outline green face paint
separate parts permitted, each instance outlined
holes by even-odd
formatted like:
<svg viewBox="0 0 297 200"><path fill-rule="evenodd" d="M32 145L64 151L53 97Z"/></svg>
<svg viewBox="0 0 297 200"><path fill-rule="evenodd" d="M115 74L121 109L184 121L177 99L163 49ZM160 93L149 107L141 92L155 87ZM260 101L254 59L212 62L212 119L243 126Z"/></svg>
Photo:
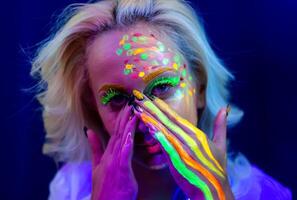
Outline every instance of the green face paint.
<svg viewBox="0 0 297 200"><path fill-rule="evenodd" d="M153 34L148 35L144 35L140 33L135 33L133 34L129 33L124 35L119 42L119 48L115 51L118 56L125 57L125 61L122 67L126 65L126 64L130 64L134 66L133 69L123 69L123 74L129 76L134 79L138 78L145 79L148 75L159 68L171 68L175 70L181 78L180 81L180 86L184 94L188 94L193 97L194 90L189 82L188 75L186 68L186 64L181 54L173 51L169 48L162 42L158 40Z"/></svg>
<svg viewBox="0 0 297 200"><path fill-rule="evenodd" d="M173 118L180 124L181 124L186 127L193 133L194 133L197 139L201 144L206 153L209 157L214 163L218 168L222 172L224 173L224 169L223 168L215 158L209 146L208 140L206 134L201 131L201 130L185 119L181 117L164 102L161 100L157 98L154 101L155 104L162 110L166 110L166 111L169 116L169 117Z"/></svg>
<svg viewBox="0 0 297 200"><path fill-rule="evenodd" d="M155 79L150 83L149 84L144 91L145 94L151 95L152 93L153 88L157 87L156 86L168 84L169 85L172 87L176 87L179 83L180 79L177 75L176 77L159 77Z"/></svg>
<svg viewBox="0 0 297 200"><path fill-rule="evenodd" d="M143 60L147 60L148 58L148 54L144 53L140 55L140 58Z"/></svg>
<svg viewBox="0 0 297 200"><path fill-rule="evenodd" d="M123 49L125 50L129 50L131 48L131 44L129 43L127 43L123 45Z"/></svg>
<svg viewBox="0 0 297 200"><path fill-rule="evenodd" d="M126 96L126 95L115 89L111 88L109 88L105 93L101 99L101 103L104 105L106 105L114 98L118 96Z"/></svg>
<svg viewBox="0 0 297 200"><path fill-rule="evenodd" d="M166 138L161 132L157 132L153 135L155 135L155 137L161 144L169 156L172 163L175 169L187 180L193 185L200 189L203 193L206 200L213 200L213 197L211 192L207 184L201 180L198 176L186 167L186 166L181 159L179 155L174 148Z"/></svg>
<svg viewBox="0 0 297 200"><path fill-rule="evenodd" d="M169 118L162 113L151 101L145 100L143 104L144 104L144 106L156 115L164 125L168 127L171 131L176 133L187 143L190 148L195 154L200 161L206 166L214 172L221 177L225 177L224 176L220 170L219 170L207 159L205 157L196 143L195 140L186 133L178 126L171 122Z"/></svg>

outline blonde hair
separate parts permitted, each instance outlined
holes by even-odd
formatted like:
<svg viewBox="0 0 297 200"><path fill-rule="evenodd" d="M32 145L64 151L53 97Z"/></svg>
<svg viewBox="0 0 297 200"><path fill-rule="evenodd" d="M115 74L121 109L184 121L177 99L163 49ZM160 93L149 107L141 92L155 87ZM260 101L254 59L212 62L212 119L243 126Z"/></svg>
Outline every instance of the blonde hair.
<svg viewBox="0 0 297 200"><path fill-rule="evenodd" d="M48 39L37 52L37 55L33 62L31 75L40 78L39 88L37 97L43 107L43 116L46 133L46 141L43 148L44 153L52 156L59 162L78 161L89 159L89 146L83 132L83 125L96 129L100 123L100 119L95 109L90 106L92 98L88 84L88 73L85 66L85 52L89 43L102 32L116 28L127 27L141 21L146 23L164 34L177 46L178 50L187 60L193 72L197 75L197 80L205 81L206 91L206 105L204 109L198 126L211 137L213 121L219 109L226 106L229 102L228 82L234 77L223 65L210 47L202 26L193 10L188 3L182 0L171 0L169 4L167 0L105 0L100 2L81 4L74 4L68 7L62 15L63 19L57 32ZM243 113L233 105L228 119L229 126L239 121Z"/></svg>

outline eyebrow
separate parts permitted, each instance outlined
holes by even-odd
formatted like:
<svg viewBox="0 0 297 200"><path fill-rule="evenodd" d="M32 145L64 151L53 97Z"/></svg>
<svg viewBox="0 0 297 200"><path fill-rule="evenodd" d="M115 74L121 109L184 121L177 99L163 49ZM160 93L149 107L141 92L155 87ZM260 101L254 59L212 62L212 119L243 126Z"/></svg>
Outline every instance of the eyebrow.
<svg viewBox="0 0 297 200"><path fill-rule="evenodd" d="M114 84L108 84L103 86L99 89L98 89L97 93L98 91L98 93L102 91L105 91L111 88L115 89L119 91L125 92L126 91L124 87L120 85Z"/></svg>
<svg viewBox="0 0 297 200"><path fill-rule="evenodd" d="M165 72L170 71L176 71L173 68L169 67L166 67L159 69L151 73L146 75L143 77L143 81L147 84L148 83L156 77ZM104 85L97 90L98 93L102 91L105 91L111 88L115 89L119 91L126 92L125 88L121 85L113 84L106 84L108 85Z"/></svg>
<svg viewBox="0 0 297 200"><path fill-rule="evenodd" d="M148 83L156 77L165 72L170 71L175 71L173 68L169 67L166 67L159 69L151 73L146 75L143 77L143 81L147 84Z"/></svg>

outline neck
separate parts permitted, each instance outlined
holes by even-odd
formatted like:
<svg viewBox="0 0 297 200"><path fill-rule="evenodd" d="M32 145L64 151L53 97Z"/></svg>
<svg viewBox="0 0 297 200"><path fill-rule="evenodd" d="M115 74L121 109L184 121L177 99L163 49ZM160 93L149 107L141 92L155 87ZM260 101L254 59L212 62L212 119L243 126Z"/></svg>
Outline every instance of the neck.
<svg viewBox="0 0 297 200"><path fill-rule="evenodd" d="M135 177L137 181L138 185L138 200L158 200L171 199L173 195L177 188L177 186L167 166L163 169L155 170L148 169L140 165L135 162L134 161L132 165Z"/></svg>

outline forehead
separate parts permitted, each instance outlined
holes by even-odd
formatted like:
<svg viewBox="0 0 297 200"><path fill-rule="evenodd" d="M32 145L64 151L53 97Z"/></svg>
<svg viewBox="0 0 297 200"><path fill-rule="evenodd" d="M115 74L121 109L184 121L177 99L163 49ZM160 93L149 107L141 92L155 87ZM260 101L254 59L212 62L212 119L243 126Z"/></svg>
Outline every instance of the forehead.
<svg viewBox="0 0 297 200"><path fill-rule="evenodd" d="M149 76L152 72L161 71L178 71L184 64L181 56L173 47L172 43L165 37L160 36L157 32L145 26L139 26L125 30L113 30L105 33L96 38L95 40L88 49L88 65L91 72L90 75L102 74L98 84L108 79L113 78L113 81L122 84L123 81L131 80L147 82Z"/></svg>

